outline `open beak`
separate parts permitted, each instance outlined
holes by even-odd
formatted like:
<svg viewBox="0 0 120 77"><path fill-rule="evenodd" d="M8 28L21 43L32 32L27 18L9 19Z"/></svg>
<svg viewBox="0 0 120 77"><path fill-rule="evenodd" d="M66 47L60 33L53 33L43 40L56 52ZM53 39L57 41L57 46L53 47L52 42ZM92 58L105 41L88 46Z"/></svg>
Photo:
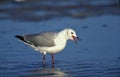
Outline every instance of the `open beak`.
<svg viewBox="0 0 120 77"><path fill-rule="evenodd" d="M77 44L77 40L81 40L80 39L79 37L72 36L72 37L76 44Z"/></svg>

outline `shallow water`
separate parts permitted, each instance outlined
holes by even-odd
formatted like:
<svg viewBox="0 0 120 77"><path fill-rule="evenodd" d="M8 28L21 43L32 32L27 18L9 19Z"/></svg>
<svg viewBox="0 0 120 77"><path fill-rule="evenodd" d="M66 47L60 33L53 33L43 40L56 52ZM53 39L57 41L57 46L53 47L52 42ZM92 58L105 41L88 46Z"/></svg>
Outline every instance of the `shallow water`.
<svg viewBox="0 0 120 77"><path fill-rule="evenodd" d="M1 0L0 3L0 37L1 35L0 42L0 77L120 77L120 34L119 36L120 30L120 24L119 20L120 20L119 0L68 0L70 1L58 0L57 1L51 0L52 1L45 0L41 1L37 0L36 1L32 0L18 1L13 1ZM55 64L54 68L52 68L51 63L51 55L47 54L46 60L47 64L45 68L42 65L42 56L39 52L35 52L34 50L27 46L22 43L15 38L14 35L18 34L25 35L23 34L34 33L38 33L44 31L58 31L67 27L69 27L75 29L80 38L80 40L77 45L73 41L68 41L68 43L65 49L61 52L55 55Z"/></svg>

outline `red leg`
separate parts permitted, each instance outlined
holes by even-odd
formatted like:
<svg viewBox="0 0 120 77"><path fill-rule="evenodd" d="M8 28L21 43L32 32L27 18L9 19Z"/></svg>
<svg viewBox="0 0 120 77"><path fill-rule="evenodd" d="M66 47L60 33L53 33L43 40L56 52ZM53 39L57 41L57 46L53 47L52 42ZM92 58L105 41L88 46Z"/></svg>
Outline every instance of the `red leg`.
<svg viewBox="0 0 120 77"><path fill-rule="evenodd" d="M46 55L43 54L43 65L45 66L46 65L45 60Z"/></svg>
<svg viewBox="0 0 120 77"><path fill-rule="evenodd" d="M52 68L54 68L54 54L51 54L52 58Z"/></svg>
<svg viewBox="0 0 120 77"><path fill-rule="evenodd" d="M54 54L52 54L52 64L54 64Z"/></svg>

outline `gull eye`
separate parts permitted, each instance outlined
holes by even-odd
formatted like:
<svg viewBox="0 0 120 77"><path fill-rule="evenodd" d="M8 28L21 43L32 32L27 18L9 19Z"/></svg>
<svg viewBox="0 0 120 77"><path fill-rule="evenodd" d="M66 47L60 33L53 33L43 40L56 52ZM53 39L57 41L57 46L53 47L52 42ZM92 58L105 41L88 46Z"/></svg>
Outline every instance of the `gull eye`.
<svg viewBox="0 0 120 77"><path fill-rule="evenodd" d="M71 34L74 34L72 31Z"/></svg>

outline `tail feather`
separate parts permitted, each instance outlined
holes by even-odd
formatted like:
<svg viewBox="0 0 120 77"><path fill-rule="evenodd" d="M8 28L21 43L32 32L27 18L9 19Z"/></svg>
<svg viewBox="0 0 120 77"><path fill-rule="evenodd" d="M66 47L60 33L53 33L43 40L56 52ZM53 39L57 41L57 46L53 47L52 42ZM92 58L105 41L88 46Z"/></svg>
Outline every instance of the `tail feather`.
<svg viewBox="0 0 120 77"><path fill-rule="evenodd" d="M23 36L19 35L14 36L25 43L33 45L32 44L32 43L28 41L25 40Z"/></svg>
<svg viewBox="0 0 120 77"><path fill-rule="evenodd" d="M16 35L15 37L24 42L28 42L24 39L24 37L20 35Z"/></svg>

